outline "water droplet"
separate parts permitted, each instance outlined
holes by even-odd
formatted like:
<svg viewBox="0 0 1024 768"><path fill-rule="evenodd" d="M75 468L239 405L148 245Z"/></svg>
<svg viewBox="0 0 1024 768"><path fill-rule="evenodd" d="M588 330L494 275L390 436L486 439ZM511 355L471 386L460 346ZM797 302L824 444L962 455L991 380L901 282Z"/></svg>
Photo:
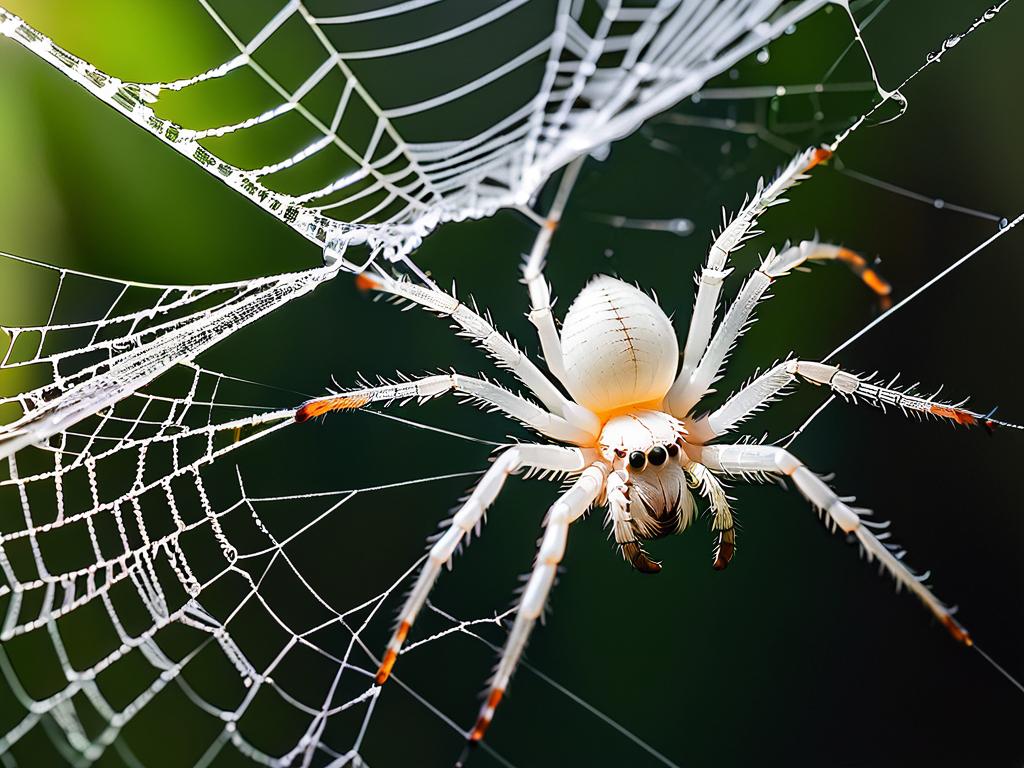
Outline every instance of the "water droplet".
<svg viewBox="0 0 1024 768"><path fill-rule="evenodd" d="M770 58L769 51L765 48L760 49L756 55L756 59L759 63L764 64L768 62Z"/></svg>
<svg viewBox="0 0 1024 768"><path fill-rule="evenodd" d="M937 209L944 209L945 203L943 199L938 198L933 201L933 206Z"/></svg>
<svg viewBox="0 0 1024 768"><path fill-rule="evenodd" d="M795 24L791 24L786 28L785 33L787 35L791 35L795 33L796 31L796 26Z"/></svg>
<svg viewBox="0 0 1024 768"><path fill-rule="evenodd" d="M728 74L731 80L737 80L739 77L739 70L735 68L731 68Z"/></svg>
<svg viewBox="0 0 1024 768"><path fill-rule="evenodd" d="M607 258L611 258L614 254L614 250L610 248L608 248L604 250L603 255Z"/></svg>
<svg viewBox="0 0 1024 768"><path fill-rule="evenodd" d="M999 220L998 225L998 230L1002 230L1008 227L1009 225L1008 219L1004 217Z"/></svg>
<svg viewBox="0 0 1024 768"><path fill-rule="evenodd" d="M699 93L694 93L691 97L691 101L696 104L701 102L701 97Z"/></svg>
<svg viewBox="0 0 1024 768"><path fill-rule="evenodd" d="M960 35L953 35L946 40L944 46L946 48L952 48L960 42L962 38Z"/></svg>
<svg viewBox="0 0 1024 768"><path fill-rule="evenodd" d="M776 96L782 97L786 95L786 89L784 85L779 85L776 89Z"/></svg>

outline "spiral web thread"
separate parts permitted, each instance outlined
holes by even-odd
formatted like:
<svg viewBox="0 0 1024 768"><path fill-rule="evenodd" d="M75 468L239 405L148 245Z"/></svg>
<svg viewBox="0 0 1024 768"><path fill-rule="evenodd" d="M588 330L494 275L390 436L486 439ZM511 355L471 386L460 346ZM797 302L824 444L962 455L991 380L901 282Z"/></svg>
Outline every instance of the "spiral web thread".
<svg viewBox="0 0 1024 768"><path fill-rule="evenodd" d="M331 218L322 200L346 186L296 196L270 191L258 175L206 159L198 143L205 134L157 119L147 102L165 90L180 90L255 64L254 52L290 20L298 19L314 33L331 25L383 19L429 6L429 0L411 0L380 11L334 19L318 18L300 3L288 2L230 62L188 80L156 85L127 84L107 78L1 10L0 28L109 103L338 256L317 269L236 283L204 286L158 285L108 279L8 256L3 266L14 274L38 273L52 282L52 303L43 323L4 326L8 339L0 369L8 396L0 398L5 473L0 476L0 665L4 697L21 705L16 721L0 723L0 762L15 766L13 747L40 728L69 762L87 766L112 751L127 765L141 765L122 733L157 698L172 688L219 725L198 765L211 765L228 748L256 763L272 765L363 765L362 744L381 690L371 683L378 658L361 637L373 622L390 622L389 597L401 588L415 563L387 590L353 607L339 608L314 588L290 548L358 497L381 491L381 486L269 497L248 494L244 472L224 457L292 424L290 408L265 407L266 390L194 363L196 356L230 334L353 265L339 256L361 239L390 258L401 259L438 221L486 215L497 207L524 200L561 164L635 128L647 116L697 89L723 63L738 58L797 17L794 10L759 31L776 3L715 3L716 65L688 44L695 30L672 15L684 4L666 2L645 11L609 3L594 34L582 33L585 2L561 3L554 32L524 50L545 59L551 74L527 113L467 142L379 144L359 152L360 171L396 210L385 213L387 206L344 222ZM260 695L271 696L303 720L288 751L270 753L246 727L246 714ZM214 699L198 689L186 671L209 655L232 671L238 686ZM42 693L23 684L26 648L45 646L58 683ZM102 648L86 661L64 637L84 614L106 627L95 631ZM310 676L323 683L316 695L294 692L285 671L296 655L318 671ZM521 3L504 3L466 23L455 34L467 35L516 10ZM286 531L271 523L275 509L299 503L305 514ZM403 114L398 106L375 110L378 144ZM438 610L451 626L409 649L496 619L461 621ZM414 180L376 178L396 151ZM286 605L263 585L271 576L290 579ZM301 112L302 88L285 92L279 112ZM277 117L263 112L252 120L216 129L228 135ZM664 43L644 68L621 66L650 52L654 39ZM416 691L406 690L456 732L462 730ZM132 669L133 690L109 681L124 667ZM256 652L250 613L259 617L265 636ZM324 148L312 145L283 162L297 164ZM682 92L671 88L681 68L694 78ZM655 759L672 766L671 761L616 725ZM342 121L321 139L324 147L340 141ZM631 21L632 36L616 35L614 24ZM202 2L214 22L225 25L211 4ZM380 49L362 56L393 56L402 51ZM444 478L426 477L396 483L430 483ZM331 71L344 61L330 53ZM803 15L820 3L801 3ZM269 636L273 653L262 652Z"/></svg>
<svg viewBox="0 0 1024 768"><path fill-rule="evenodd" d="M554 171L571 161L635 130L647 118L676 103L827 1L803 0L779 14L780 0L724 0L720 2L599 3L588 0L528 4L525 0L440 5L439 0L410 0L347 15L325 15L330 4L290 0L275 10L247 36L234 30L228 3L200 0L201 6L237 49L235 56L191 77L156 83L122 82L62 49L19 18L0 8L0 33L30 49L93 94L312 241L340 257L352 243L369 243L371 256L382 252L390 261L406 257L440 222L484 217L505 206L526 203ZM220 123L216 102L209 109L209 126L182 126L158 115L160 95L240 78L245 70L267 85L261 110ZM300 142L295 151L242 169L220 158L204 142L232 149L230 140L273 122L301 122L294 135ZM431 86L400 93L394 82L382 82L383 64L431 68ZM492 111L497 93L503 111L484 122L474 111L481 98L490 98ZM321 185L297 188L296 172L309 167L312 178L319 163ZM289 46L287 67L272 55L281 44ZM462 53L471 42L480 60L467 59ZM393 40L399 30L418 36L403 41ZM260 11L247 8L246 27ZM496 60L484 61L488 49Z"/></svg>

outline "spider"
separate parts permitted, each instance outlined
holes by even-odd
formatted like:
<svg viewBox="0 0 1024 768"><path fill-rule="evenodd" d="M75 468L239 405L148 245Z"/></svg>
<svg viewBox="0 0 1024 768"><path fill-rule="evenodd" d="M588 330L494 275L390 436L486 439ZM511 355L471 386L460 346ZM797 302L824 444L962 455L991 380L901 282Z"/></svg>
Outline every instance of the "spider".
<svg viewBox="0 0 1024 768"><path fill-rule="evenodd" d="M569 168L523 268L531 303L530 320L537 330L547 369L572 397L568 396L485 317L443 290L380 274L358 276L358 284L451 318L457 330L484 348L500 367L508 368L543 404L544 408L487 380L449 373L340 392L306 402L294 414L300 423L332 411L361 408L369 403L428 399L453 391L521 422L552 442L516 444L501 452L434 541L401 613L376 675L376 684L385 683L414 622L443 568L481 522L509 476L523 470L569 477L573 482L549 508L534 565L518 603L514 621L476 723L467 736L470 746L482 740L547 600L566 547L569 526L596 504L607 507L606 523L625 560L643 574L661 571L640 542L684 531L695 518L695 492L707 500L715 538L713 568L726 568L735 551L735 524L721 476L760 481L771 476L787 477L830 526L856 538L869 559L877 559L899 585L911 590L958 641L971 646L971 637L950 611L901 560L903 552L883 541L887 524L869 521L785 448L753 442L715 443L798 381L825 386L843 398L967 425L1005 424L962 407L887 386L823 363L788 358L756 377L711 412L702 414L699 404L721 372L726 359L771 283L809 261L844 261L878 296L887 297L890 287L857 253L813 240L771 251L747 280L715 329L716 308L730 253L755 235L758 217L832 154L826 148L811 148L797 155L769 185L762 182L713 242L707 261L699 274L697 296L680 364L679 345L672 323L656 301L636 287L609 276L595 276L571 303L559 335L553 315L550 289L543 276L544 259L579 164Z"/></svg>

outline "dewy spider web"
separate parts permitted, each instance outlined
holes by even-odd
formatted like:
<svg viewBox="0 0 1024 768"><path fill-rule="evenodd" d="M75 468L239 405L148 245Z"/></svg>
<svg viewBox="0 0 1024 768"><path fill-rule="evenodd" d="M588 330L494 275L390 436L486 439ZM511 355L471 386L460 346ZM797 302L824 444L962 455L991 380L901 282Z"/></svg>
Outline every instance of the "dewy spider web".
<svg viewBox="0 0 1024 768"><path fill-rule="evenodd" d="M200 4L237 49L236 56L195 76L162 83L123 83L63 50L15 16L0 8L0 33L29 48L92 93L338 258L354 243L367 243L390 260L405 258L439 222L488 216L501 207L526 203L551 174L571 160L632 132L647 118L672 105L827 2L804 0L779 14L779 0L730 0L713 3L662 2L653 7L561 0L556 4L505 0L484 11L477 2L456 6L436 0L411 0L347 15L329 15L330 4L287 0L243 39L232 20L230 5L200 0ZM187 93L199 85L222 80L228 89L248 71L267 86L261 95L270 105L239 120L222 116L228 107L217 103L189 105L204 112L208 127L185 127L158 115L152 107L166 93ZM267 125L291 122L289 137L299 145L293 153L239 167L223 159L203 143L213 139L222 153L238 152L231 140ZM409 70L426 65L433 69L428 92L384 80L395 63ZM464 109L500 92L504 111L486 120ZM273 57L279 46L288 46L288 66ZM462 46L473 43L477 58L464 60ZM531 40L508 33L525 27L533 32ZM246 9L245 27L253 26L257 10ZM442 65L450 57L459 62L456 67Z"/></svg>
<svg viewBox="0 0 1024 768"><path fill-rule="evenodd" d="M415 0L377 11L327 18L294 1L277 10L247 43L238 39L213 3L202 5L239 45L240 56L199 76L156 86L116 82L64 52L2 10L2 30L323 247L335 257L314 270L222 285L153 285L106 279L10 257L11 274L42 270L54 286L47 316L34 324L9 325L2 370L17 393L2 400L7 424L7 475L0 483L1 508L21 511L0 520L1 668L19 716L4 725L0 749L6 764L15 764L16 747L41 729L70 763L91 764L113 750L127 765L142 764L122 732L172 691L216 724L198 764L215 764L229 749L254 762L269 764L362 765L364 739L380 693L371 683L379 648L364 638L391 620L392 594L402 589L409 571L371 598L344 603L319 588L295 548L347 505L387 490L386 484L357 485L342 491L268 496L249 492L245 472L222 458L290 425L293 396L276 395L193 362L216 342L355 264L348 247L365 241L373 254L401 261L440 220L485 216L499 206L523 203L562 164L636 128L644 118L673 103L821 3L801 3L779 18L774 3L725 3L705 18L719 46L710 54L690 44L697 34L673 2L644 10L615 5L592 18L584 2L562 3L555 30L504 62L553 61L522 116L516 111L468 141L402 141L388 128L403 118L445 107L514 69L498 64L437 96L380 107L343 66L345 59L389 58L487 30L524 4L504 3L433 35L340 57L325 30L410 15L433 4ZM230 76L251 68L281 97L281 102L244 120L200 130L175 126L150 112L149 98ZM244 171L217 158L200 140L236 136L288 114L296 114L323 134L292 155ZM313 35L325 55L291 90L266 73L257 53L292 23ZM271 749L248 723L267 697L293 715L295 728L287 748ZM272 177L328 150L348 159L327 164L335 176L298 192L274 188ZM359 100L371 113L368 143L344 149L347 109ZM409 649L493 626L494 617L461 622L435 609L450 624ZM337 70L331 121L319 120L304 99ZM86 619L105 629L86 654L63 638ZM50 687L26 679L40 644L52 649ZM471 482L475 471L390 483ZM221 688L203 689L203 673L217 663ZM315 684L298 680L291 665L302 663ZM636 739L654 760L672 763ZM428 708L430 698L406 689ZM456 733L460 726L433 709ZM651 53L646 67L632 63Z"/></svg>

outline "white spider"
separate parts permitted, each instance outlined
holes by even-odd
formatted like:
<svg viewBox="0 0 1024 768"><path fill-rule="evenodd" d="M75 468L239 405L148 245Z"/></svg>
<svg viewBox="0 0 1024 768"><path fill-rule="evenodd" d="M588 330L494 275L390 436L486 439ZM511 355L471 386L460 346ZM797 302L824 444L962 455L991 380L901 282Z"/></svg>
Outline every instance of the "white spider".
<svg viewBox="0 0 1024 768"><path fill-rule="evenodd" d="M810 260L843 260L882 297L889 287L856 253L834 246L811 241L770 253L748 279L712 335L717 304L729 254L753 235L757 217L831 153L824 149L810 149L797 156L771 184L760 183L754 195L714 241L699 279L696 301L680 365L678 342L671 322L655 301L635 287L608 276L595 276L570 305L559 337L552 313L549 288L542 275L543 261L578 165L569 169L523 269L531 300L530 319L537 329L548 369L571 396L571 400L486 318L442 290L384 276L359 276L361 284L452 318L460 332L482 346L500 366L509 369L544 404L544 408L488 381L453 373L344 392L306 402L295 414L299 422L335 410L358 408L372 402L431 398L452 390L483 402L560 444L520 443L501 453L434 543L403 608L375 680L384 684L414 621L444 565L476 529L509 475L524 469L574 477L572 484L549 509L535 565L520 598L515 620L469 742L482 739L546 601L566 546L568 527L594 504L607 505L607 521L625 559L641 572L656 573L661 567L644 553L640 541L683 531L694 518L693 488L708 500L717 537L713 567L724 568L733 556L735 536L732 514L718 474L757 479L770 475L785 475L832 526L856 537L870 559L876 557L900 584L915 593L958 641L971 645L970 636L918 577L901 562L902 553L870 530L886 525L866 522L817 476L783 448L749 442L709 445L771 402L788 385L799 379L828 387L841 396L966 424L1002 424L953 404L875 384L831 365L788 359L755 378L710 414L693 415L719 374L728 353L751 319L752 311L773 281Z"/></svg>

